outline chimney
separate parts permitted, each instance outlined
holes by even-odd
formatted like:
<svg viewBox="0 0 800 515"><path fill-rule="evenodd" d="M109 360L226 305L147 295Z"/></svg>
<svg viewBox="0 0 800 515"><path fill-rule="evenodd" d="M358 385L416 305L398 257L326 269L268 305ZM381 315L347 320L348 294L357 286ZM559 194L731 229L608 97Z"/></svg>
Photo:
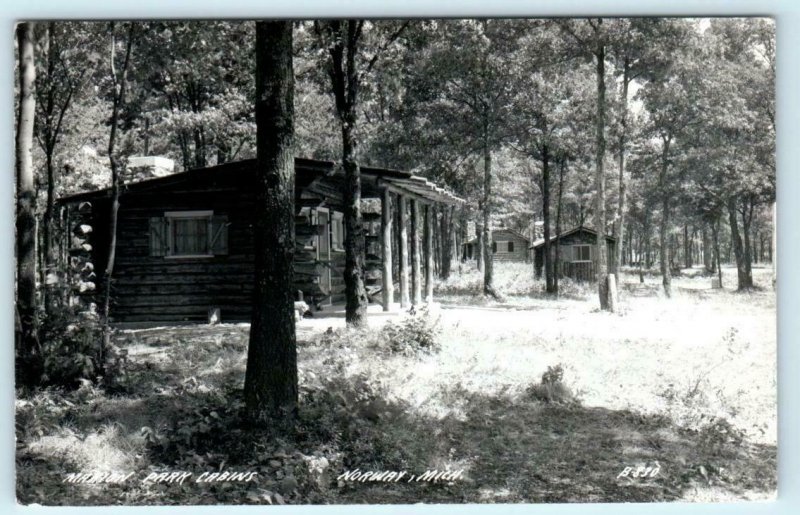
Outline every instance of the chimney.
<svg viewBox="0 0 800 515"><path fill-rule="evenodd" d="M128 182L136 182L153 178L166 176L172 174L174 170L174 161L168 158L157 156L135 156L128 159L127 171L128 175Z"/></svg>

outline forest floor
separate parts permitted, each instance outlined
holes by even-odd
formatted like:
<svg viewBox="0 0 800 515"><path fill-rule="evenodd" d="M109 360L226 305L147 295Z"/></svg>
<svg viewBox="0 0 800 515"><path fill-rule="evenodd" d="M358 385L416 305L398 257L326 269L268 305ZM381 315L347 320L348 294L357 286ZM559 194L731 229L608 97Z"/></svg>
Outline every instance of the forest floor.
<svg viewBox="0 0 800 515"><path fill-rule="evenodd" d="M530 264L497 264L496 285L504 297L500 301L479 296L480 273L465 264L436 290L438 305L415 315L371 315L369 331L345 331L342 317L319 315L298 323L298 358L301 406L296 427L288 437L241 423L241 396L246 360L248 325L193 326L121 331L116 337L130 355L125 390L113 393L88 385L70 392L48 389L17 401L17 489L20 502L46 504L200 504L524 502L721 501L774 498L777 484L776 306L768 269L754 269L758 289L744 293L734 292L735 270L725 269L726 290L712 290L711 279L692 268L675 279L672 299L662 296L659 276L622 274L619 313L611 314L597 310L596 294L584 285L565 282L559 299L542 294L542 282L530 279ZM63 481L69 472L133 472L133 477L119 484L76 484ZM399 482L364 482L339 477L353 470L406 472ZM197 482L202 473L224 471L259 473L252 481ZM183 483L144 481L149 473L188 471L194 475ZM558 389L541 377L550 368L564 372ZM448 471L453 476L434 481L418 480L427 470ZM433 347L410 352L408 342ZM647 477L635 472L649 467Z"/></svg>

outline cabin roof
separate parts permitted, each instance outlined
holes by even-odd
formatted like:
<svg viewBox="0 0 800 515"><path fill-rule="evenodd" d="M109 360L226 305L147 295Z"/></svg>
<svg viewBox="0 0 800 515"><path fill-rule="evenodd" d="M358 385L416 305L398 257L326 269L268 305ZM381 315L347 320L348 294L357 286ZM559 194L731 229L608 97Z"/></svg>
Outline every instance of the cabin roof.
<svg viewBox="0 0 800 515"><path fill-rule="evenodd" d="M445 189L422 177L406 171L364 166L360 167L362 178L362 198L379 198L384 188L389 187L393 192L421 197L426 200L448 204L462 204L464 200ZM255 170L256 159L248 159L204 168L194 169L161 177L147 179L125 184L122 191L126 193L135 192L142 192L178 184L195 182L221 174L230 177L235 174L245 175ZM320 179L327 178L332 180L343 179L344 172L337 163L303 158L295 158L296 185L303 188ZM65 203L110 198L112 194L111 187L61 197L58 203Z"/></svg>
<svg viewBox="0 0 800 515"><path fill-rule="evenodd" d="M552 242L559 238L563 238L578 232L586 232L597 236L597 231L592 228L584 226L578 226L567 231L563 232L559 235L555 235L550 237L550 241ZM529 248L534 249L539 247L543 245L545 241L544 238L540 238L535 240ZM605 235L607 241L615 242L616 240L613 236Z"/></svg>

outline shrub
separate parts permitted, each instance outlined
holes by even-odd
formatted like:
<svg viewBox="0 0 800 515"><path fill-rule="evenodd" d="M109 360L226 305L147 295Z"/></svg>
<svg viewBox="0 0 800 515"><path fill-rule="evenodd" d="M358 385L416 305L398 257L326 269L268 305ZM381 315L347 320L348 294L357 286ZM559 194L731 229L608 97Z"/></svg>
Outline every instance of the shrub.
<svg viewBox="0 0 800 515"><path fill-rule="evenodd" d="M441 349L441 344L437 339L439 331L438 325L439 317L433 317L427 309L423 308L399 321L386 323L381 330L377 338L377 346L389 349L392 353L413 354L419 352L436 352Z"/></svg>
<svg viewBox="0 0 800 515"><path fill-rule="evenodd" d="M568 386L563 383L563 368L560 363L552 367L550 365L542 375L540 383L530 385L526 391L529 396L538 401L550 404L572 404L578 401L575 396Z"/></svg>
<svg viewBox="0 0 800 515"><path fill-rule="evenodd" d="M101 380L107 385L116 385L124 372L127 352L112 345L108 348L104 348L103 332L96 310L65 306L58 309L52 309L45 319L42 328L42 350L44 358L44 383L75 388L83 381L97 382Z"/></svg>

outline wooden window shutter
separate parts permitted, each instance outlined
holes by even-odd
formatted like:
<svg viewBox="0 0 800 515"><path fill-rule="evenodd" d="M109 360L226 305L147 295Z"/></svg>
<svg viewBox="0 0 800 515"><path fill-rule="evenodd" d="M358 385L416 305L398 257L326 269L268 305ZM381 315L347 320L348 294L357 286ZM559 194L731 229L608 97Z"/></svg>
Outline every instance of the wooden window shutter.
<svg viewBox="0 0 800 515"><path fill-rule="evenodd" d="M167 226L166 219L162 217L150 217L149 222L150 250L150 256L159 257L167 255Z"/></svg>
<svg viewBox="0 0 800 515"><path fill-rule="evenodd" d="M211 246L212 254L217 255L226 255L229 253L228 244L228 217L224 215L216 215L212 217L211 225L212 227L211 236L212 234Z"/></svg>

